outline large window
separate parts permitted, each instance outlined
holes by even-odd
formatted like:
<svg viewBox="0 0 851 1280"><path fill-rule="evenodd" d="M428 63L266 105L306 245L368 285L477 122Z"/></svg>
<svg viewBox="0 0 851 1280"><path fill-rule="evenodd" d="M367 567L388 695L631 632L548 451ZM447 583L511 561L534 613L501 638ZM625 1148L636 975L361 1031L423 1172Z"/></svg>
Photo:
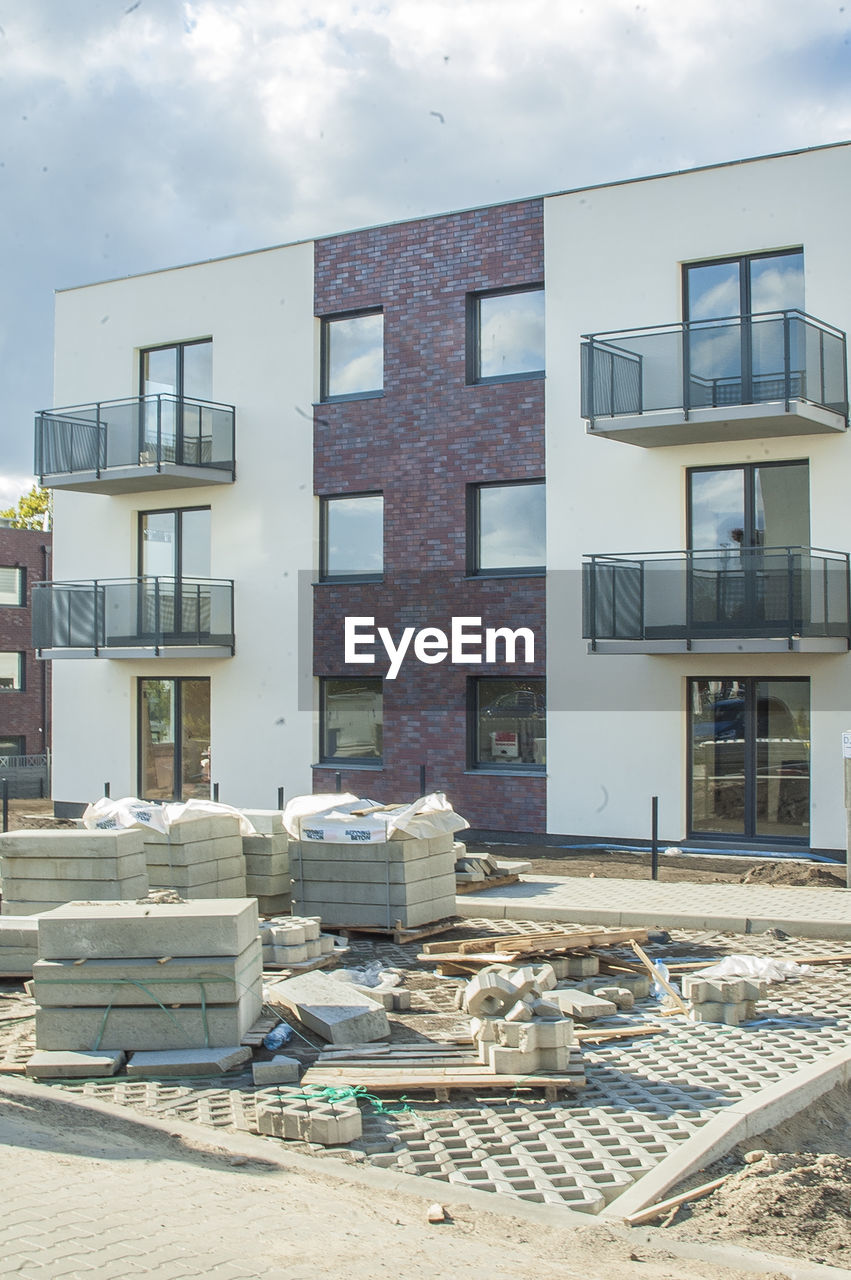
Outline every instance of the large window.
<svg viewBox="0 0 851 1280"><path fill-rule="evenodd" d="M375 395L383 391L384 347L384 317L380 309L366 312L327 318L322 321L321 340L321 400Z"/></svg>
<svg viewBox="0 0 851 1280"><path fill-rule="evenodd" d="M138 731L139 795L145 799L162 801L210 798L210 680L201 678L143 678L139 680Z"/></svg>
<svg viewBox="0 0 851 1280"><path fill-rule="evenodd" d="M690 800L690 829L697 834L745 838L808 840L809 836L810 769L810 683L808 679L722 678L689 680Z"/></svg>
<svg viewBox="0 0 851 1280"><path fill-rule="evenodd" d="M18 567L0 567L0 606L21 606L24 602L24 570Z"/></svg>
<svg viewBox="0 0 851 1280"><path fill-rule="evenodd" d="M209 462L213 455L214 419L205 405L212 400L212 341L206 339L141 350L140 355L140 393L143 397L141 453L153 461L158 459L186 464Z"/></svg>
<svg viewBox="0 0 851 1280"><path fill-rule="evenodd" d="M546 707L545 680L541 678L518 680L503 678L478 678L470 680L471 767L514 769L526 771L544 771L546 764Z"/></svg>
<svg viewBox="0 0 851 1280"><path fill-rule="evenodd" d="M141 576L192 577L209 577L211 572L210 543L211 517L210 508L174 509L139 513L139 563Z"/></svg>
<svg viewBox="0 0 851 1280"><path fill-rule="evenodd" d="M321 498L320 576L324 580L366 579L379 580L383 573L383 527L384 505L383 494L370 493Z"/></svg>
<svg viewBox="0 0 851 1280"><path fill-rule="evenodd" d="M545 294L542 286L470 295L468 301L467 380L472 383L517 378L543 376L545 365Z"/></svg>
<svg viewBox="0 0 851 1280"><path fill-rule="evenodd" d="M359 762L373 764L381 764L383 749L383 713L382 680L378 678L357 679L345 678L324 678L321 682L321 732L320 757L323 762Z"/></svg>
<svg viewBox="0 0 851 1280"><path fill-rule="evenodd" d="M24 686L24 654L20 652L0 652L0 691L21 691Z"/></svg>
<svg viewBox="0 0 851 1280"><path fill-rule="evenodd" d="M543 481L469 486L468 491L468 571L477 574L514 574L524 572L544 572L546 558L545 486Z"/></svg>

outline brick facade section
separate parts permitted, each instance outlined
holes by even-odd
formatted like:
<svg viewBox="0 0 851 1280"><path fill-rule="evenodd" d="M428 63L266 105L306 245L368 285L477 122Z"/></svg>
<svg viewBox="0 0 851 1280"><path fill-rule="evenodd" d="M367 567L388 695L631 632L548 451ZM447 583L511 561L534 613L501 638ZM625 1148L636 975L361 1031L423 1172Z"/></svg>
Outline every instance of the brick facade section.
<svg viewBox="0 0 851 1280"><path fill-rule="evenodd" d="M0 737L24 736L24 754L40 754L50 748L50 662L37 661L32 646L32 620L31 611L33 584L50 577L51 534L40 531L0 528L0 567L21 567L25 571L26 589L26 604L22 607L0 605L0 652L24 652L24 687L22 691L0 690Z"/></svg>
<svg viewBox="0 0 851 1280"><path fill-rule="evenodd" d="M467 702L470 676L536 677L545 675L545 582L542 576L466 579L466 498L469 484L544 478L544 381L540 377L475 385L466 383L466 312L469 293L543 283L543 204L533 200L337 236L315 244L315 309L318 316L380 306L384 314L384 392L380 397L321 404L315 410L314 488L319 496L382 490L385 510L385 578L382 584L319 584L314 591L314 673L318 676L381 676L389 665L379 644L374 666L343 664L343 620L346 615L373 616L397 638L404 626L436 626L448 632L452 616L482 617L482 626L532 627L536 640L534 665L502 666L423 665L410 656L395 681L384 680L383 769L341 769L343 788L381 801L404 800L418 793L420 765L425 764L427 789L443 789L471 825L501 830L546 831L546 779L540 775L491 774L468 769ZM316 790L334 789L327 769L316 769Z"/></svg>

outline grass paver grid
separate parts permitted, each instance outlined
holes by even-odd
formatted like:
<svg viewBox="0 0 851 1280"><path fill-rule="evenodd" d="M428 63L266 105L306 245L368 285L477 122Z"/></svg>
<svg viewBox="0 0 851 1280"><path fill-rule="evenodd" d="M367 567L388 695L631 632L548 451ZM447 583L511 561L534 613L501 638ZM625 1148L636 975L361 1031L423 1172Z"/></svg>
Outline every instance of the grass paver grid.
<svg viewBox="0 0 851 1280"><path fill-rule="evenodd" d="M665 1029L661 1035L583 1047L587 1087L552 1104L515 1095L453 1096L450 1104L410 1098L411 1111L366 1118L363 1142L339 1154L350 1160L371 1143L384 1148L365 1157L372 1163L445 1181L459 1181L523 1199L562 1203L597 1213L611 1194L641 1176L725 1108L846 1044L851 1026L851 968L830 966L801 981L771 985L757 1015L781 1020L780 1024L737 1028L686 1022L679 1018L658 1019ZM255 1131L254 1087L248 1074L220 1082L67 1082L53 1087L126 1105L146 1114L195 1121L209 1127ZM411 1015L393 1019L394 1033L409 1041L459 1028L465 1024L454 1005L455 981L431 977L415 960L422 943L405 944L354 935L345 963L348 968L378 960L384 966L404 969L413 994ZM729 953L759 954L781 959L808 953L847 954L848 943L777 940L765 935L706 935L675 932L669 945L649 947L653 959L714 959ZM476 918L459 925L459 933L488 935L563 930L566 924ZM625 1020L653 1018L659 1007L654 1001L639 1001L633 1014L593 1024L623 1026Z"/></svg>

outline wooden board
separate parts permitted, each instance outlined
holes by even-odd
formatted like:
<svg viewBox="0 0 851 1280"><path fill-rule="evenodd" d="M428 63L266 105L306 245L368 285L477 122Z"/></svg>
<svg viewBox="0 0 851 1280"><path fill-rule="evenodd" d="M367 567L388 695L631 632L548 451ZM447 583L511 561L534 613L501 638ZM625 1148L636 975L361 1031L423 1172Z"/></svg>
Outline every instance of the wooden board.
<svg viewBox="0 0 851 1280"><path fill-rule="evenodd" d="M479 881L456 881L456 894L462 895L511 885L519 882L520 876L514 873L503 875L489 876Z"/></svg>
<svg viewBox="0 0 851 1280"><path fill-rule="evenodd" d="M311 1067L302 1078L301 1087L362 1087L372 1093L391 1093L430 1092L440 1098L455 1090L482 1092L511 1089L542 1089L548 1098L555 1099L560 1091L581 1089L585 1084L584 1070L580 1066L574 1071L556 1074L498 1075L489 1072L481 1065L418 1068L412 1067L370 1067L363 1063L349 1066L325 1067Z"/></svg>
<svg viewBox="0 0 851 1280"><path fill-rule="evenodd" d="M423 953L430 956L452 953L460 954L501 952L513 955L526 952L579 949L627 944L634 940L647 941L647 929L596 928L583 930L555 931L547 933L511 934L461 939L450 942L425 944Z"/></svg>
<svg viewBox="0 0 851 1280"><path fill-rule="evenodd" d="M321 956L313 960L289 965L278 965L263 961L263 972L278 977L283 973L300 974L310 972L314 970L326 968L335 962L341 952L336 952Z"/></svg>
<svg viewBox="0 0 851 1280"><path fill-rule="evenodd" d="M245 1032L240 1042L241 1046L254 1047L261 1046L265 1036L279 1024L280 1019L272 1015L261 1015L255 1022L249 1030Z"/></svg>
<svg viewBox="0 0 851 1280"><path fill-rule="evenodd" d="M376 934L392 936L395 943L399 945L435 935L450 930L459 922L460 917L448 917L417 927L405 927L398 920L393 927L387 928L375 925L366 926L344 925L332 925L323 920L322 929L326 932L334 932L347 937L353 934Z"/></svg>

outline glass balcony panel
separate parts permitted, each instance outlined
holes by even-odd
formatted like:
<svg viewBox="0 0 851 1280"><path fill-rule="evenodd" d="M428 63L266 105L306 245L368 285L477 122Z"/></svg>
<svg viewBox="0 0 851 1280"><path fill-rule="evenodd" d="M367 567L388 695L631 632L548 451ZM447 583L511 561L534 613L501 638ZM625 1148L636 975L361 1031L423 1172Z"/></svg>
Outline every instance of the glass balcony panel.
<svg viewBox="0 0 851 1280"><path fill-rule="evenodd" d="M39 649L125 650L174 646L233 647L232 605L233 587L230 581L165 577L144 577L140 578L89 582L36 584L33 594L33 645Z"/></svg>

